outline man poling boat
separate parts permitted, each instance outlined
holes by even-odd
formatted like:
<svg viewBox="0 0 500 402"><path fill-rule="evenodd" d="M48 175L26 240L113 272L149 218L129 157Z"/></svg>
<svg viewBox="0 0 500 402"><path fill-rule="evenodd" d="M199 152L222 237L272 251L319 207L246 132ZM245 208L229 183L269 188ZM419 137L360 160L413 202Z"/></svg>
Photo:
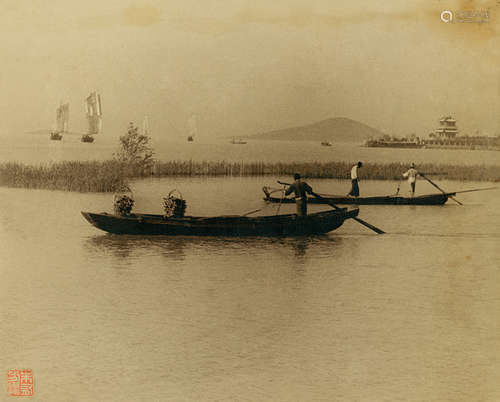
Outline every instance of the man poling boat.
<svg viewBox="0 0 500 402"><path fill-rule="evenodd" d="M358 169L362 167L364 165L363 164L360 160L358 163L351 168L351 189L349 193L346 195L354 197L359 197L360 194L358 180Z"/></svg>
<svg viewBox="0 0 500 402"><path fill-rule="evenodd" d="M294 173L294 183L290 184L284 195L287 196L294 192L295 196L295 201L297 208L297 216L303 216L307 215L307 194L314 194L311 187L304 181L302 181L299 173Z"/></svg>
<svg viewBox="0 0 500 402"><path fill-rule="evenodd" d="M410 169L408 169L404 174L403 172L403 177L408 178L408 182L410 186L411 190L412 197L413 197L415 193L416 181L417 176L419 173L415 168L415 167L414 163L411 163Z"/></svg>
<svg viewBox="0 0 500 402"><path fill-rule="evenodd" d="M353 197L320 193L322 199L312 197L308 197L307 202L314 204L326 204L329 202L336 204L355 205L412 205L431 206L442 205L446 203L448 199L459 193L482 191L497 189L495 187L483 188L459 191L424 195L411 197L406 197L398 195L371 196L367 197ZM294 202L294 199L275 196L272 194L284 191L282 189L265 186L262 189L265 195L264 200L268 202L285 204Z"/></svg>
<svg viewBox="0 0 500 402"><path fill-rule="evenodd" d="M277 183L290 186L288 190L285 191L285 195L291 194L293 190L296 194L295 201L297 205L297 215L302 216L303 213L306 214L307 207L307 198L306 193L310 194L316 198L324 201L324 203L330 205L336 210L342 210L342 208L337 207L335 204L327 200L320 195L313 192L311 187L304 182L300 182L300 175L295 173L294 178L297 180L292 184L286 183L279 181ZM368 223L357 217L353 217L353 219L374 231L379 234L385 233L384 231ZM299 194L299 197L296 195Z"/></svg>

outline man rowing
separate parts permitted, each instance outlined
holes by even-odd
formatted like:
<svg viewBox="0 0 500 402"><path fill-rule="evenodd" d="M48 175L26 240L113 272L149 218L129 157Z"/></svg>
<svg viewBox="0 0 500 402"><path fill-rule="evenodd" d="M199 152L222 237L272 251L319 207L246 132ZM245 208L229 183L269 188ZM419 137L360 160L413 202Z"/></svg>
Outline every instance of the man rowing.
<svg viewBox="0 0 500 402"><path fill-rule="evenodd" d="M293 192L294 192L295 196L295 200L297 212L298 216L307 216L307 194L313 194L313 190L305 181L301 181L301 175L295 172L294 177L294 181L285 192L285 197Z"/></svg>
<svg viewBox="0 0 500 402"><path fill-rule="evenodd" d="M403 177L408 178L408 182L410 186L412 198L414 196L416 184L416 179L418 174L419 174L415 167L414 163L411 163L410 169L404 173L403 172Z"/></svg>

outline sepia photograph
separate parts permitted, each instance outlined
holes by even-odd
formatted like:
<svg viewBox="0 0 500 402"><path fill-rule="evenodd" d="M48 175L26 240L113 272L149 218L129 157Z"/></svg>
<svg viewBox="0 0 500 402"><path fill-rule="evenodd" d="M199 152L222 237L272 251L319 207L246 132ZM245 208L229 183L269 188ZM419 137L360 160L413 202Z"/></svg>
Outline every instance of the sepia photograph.
<svg viewBox="0 0 500 402"><path fill-rule="evenodd" d="M406 1L258 0L0 0L0 321L0 367L3 379L0 401L82 402L93 401L179 401L499 402L500 393L500 0L426 0Z"/></svg>

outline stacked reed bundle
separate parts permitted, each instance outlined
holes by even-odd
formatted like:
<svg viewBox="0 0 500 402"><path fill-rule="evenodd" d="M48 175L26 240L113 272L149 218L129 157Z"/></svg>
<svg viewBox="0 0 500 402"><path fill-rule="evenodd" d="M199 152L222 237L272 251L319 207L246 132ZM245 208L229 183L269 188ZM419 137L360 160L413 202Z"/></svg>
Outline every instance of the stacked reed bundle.
<svg viewBox="0 0 500 402"><path fill-rule="evenodd" d="M183 199L182 195L179 191L174 189L174 190L170 191L167 197L164 197L163 200L164 200L163 205L165 213L165 217L181 218L184 217L185 211L187 207L186 201ZM179 198L173 195L176 191L179 195Z"/></svg>

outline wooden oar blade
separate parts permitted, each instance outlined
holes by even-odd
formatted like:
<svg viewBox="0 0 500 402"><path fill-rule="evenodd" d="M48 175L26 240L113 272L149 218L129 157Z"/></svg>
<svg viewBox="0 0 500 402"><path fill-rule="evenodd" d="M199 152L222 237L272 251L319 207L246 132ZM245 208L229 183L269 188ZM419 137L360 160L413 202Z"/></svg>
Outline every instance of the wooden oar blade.
<svg viewBox="0 0 500 402"><path fill-rule="evenodd" d="M352 218L358 222L377 233L378 234L383 234L386 233L382 230L368 223L357 217ZM329 201L318 194L313 192L312 195L320 199L322 199L329 205L337 210L341 209L336 205L330 202Z"/></svg>
<svg viewBox="0 0 500 402"><path fill-rule="evenodd" d="M361 219L357 217L354 217L353 219L360 223L369 228L378 234L382 234L387 233L382 230L376 227Z"/></svg>
<svg viewBox="0 0 500 402"><path fill-rule="evenodd" d="M463 205L463 203L462 203L456 199L452 196L449 197L458 204L461 205Z"/></svg>

